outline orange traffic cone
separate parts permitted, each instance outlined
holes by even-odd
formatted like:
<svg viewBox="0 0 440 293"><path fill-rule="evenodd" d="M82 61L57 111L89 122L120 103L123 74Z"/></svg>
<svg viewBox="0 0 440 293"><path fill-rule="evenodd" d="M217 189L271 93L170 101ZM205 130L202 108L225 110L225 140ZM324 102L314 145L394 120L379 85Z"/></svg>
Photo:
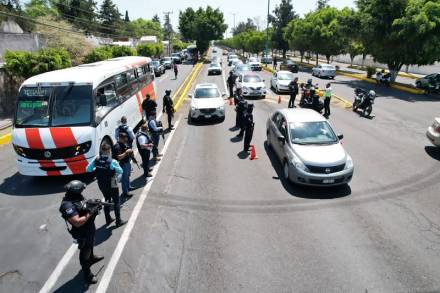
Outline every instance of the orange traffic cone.
<svg viewBox="0 0 440 293"><path fill-rule="evenodd" d="M250 145L251 151L250 156L250 160L254 160L258 159L258 156L256 154L256 149L254 145Z"/></svg>
<svg viewBox="0 0 440 293"><path fill-rule="evenodd" d="M232 98L229 99L229 104L230 106L234 106L234 99Z"/></svg>
<svg viewBox="0 0 440 293"><path fill-rule="evenodd" d="M279 96L278 100L278 104L281 104L282 98L281 100L281 96Z"/></svg>

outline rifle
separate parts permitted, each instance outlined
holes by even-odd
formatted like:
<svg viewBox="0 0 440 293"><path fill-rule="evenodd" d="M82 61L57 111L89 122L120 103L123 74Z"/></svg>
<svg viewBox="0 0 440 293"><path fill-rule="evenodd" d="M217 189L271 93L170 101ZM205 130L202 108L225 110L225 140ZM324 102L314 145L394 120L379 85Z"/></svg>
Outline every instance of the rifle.
<svg viewBox="0 0 440 293"><path fill-rule="evenodd" d="M140 168L140 166L137 160L134 155L134 154L133 152L130 156L130 157L135 164L138 168L139 170Z"/></svg>
<svg viewBox="0 0 440 293"><path fill-rule="evenodd" d="M114 204L112 203L103 202L102 200L98 199L88 199L81 202L82 206L83 209L88 211L91 213L95 213L95 212L99 213L100 209L101 211L104 206L110 207L114 207Z"/></svg>

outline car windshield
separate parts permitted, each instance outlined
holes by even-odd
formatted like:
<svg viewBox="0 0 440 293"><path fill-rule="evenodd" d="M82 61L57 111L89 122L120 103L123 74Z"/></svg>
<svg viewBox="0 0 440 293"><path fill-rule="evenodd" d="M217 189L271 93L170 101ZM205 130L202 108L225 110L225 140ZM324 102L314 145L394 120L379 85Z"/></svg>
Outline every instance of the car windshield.
<svg viewBox="0 0 440 293"><path fill-rule="evenodd" d="M278 79L281 80L292 80L294 79L294 75L290 73L278 73Z"/></svg>
<svg viewBox="0 0 440 293"><path fill-rule="evenodd" d="M158 61L153 61L150 63L154 66L159 66L160 64L160 62Z"/></svg>
<svg viewBox="0 0 440 293"><path fill-rule="evenodd" d="M256 58L251 58L250 57L249 62L258 62L260 61Z"/></svg>
<svg viewBox="0 0 440 293"><path fill-rule="evenodd" d="M171 57L164 57L163 60L166 61L171 61Z"/></svg>
<svg viewBox="0 0 440 293"><path fill-rule="evenodd" d="M262 81L260 77L258 76L244 76L243 80L244 82L253 83L261 82Z"/></svg>
<svg viewBox="0 0 440 293"><path fill-rule="evenodd" d="M285 61L285 64L291 65L295 65L296 64L292 61L290 60L286 60L288 61Z"/></svg>
<svg viewBox="0 0 440 293"><path fill-rule="evenodd" d="M196 99L203 98L217 98L220 96L219 92L217 88L200 88L198 89L197 89L194 96Z"/></svg>
<svg viewBox="0 0 440 293"><path fill-rule="evenodd" d="M335 69L334 66L328 65L323 65L322 67L323 69L334 70Z"/></svg>
<svg viewBox="0 0 440 293"><path fill-rule="evenodd" d="M329 122L323 121L317 122L302 122L290 123L290 129L291 143L296 144L307 145L312 144L325 145L337 143L338 139L328 123Z"/></svg>
<svg viewBox="0 0 440 293"><path fill-rule="evenodd" d="M219 67L221 66L217 63L212 63L211 62L210 67Z"/></svg>
<svg viewBox="0 0 440 293"><path fill-rule="evenodd" d="M247 65L239 65L241 66L237 66L237 70L240 71L251 71L251 68Z"/></svg>
<svg viewBox="0 0 440 293"><path fill-rule="evenodd" d="M83 85L79 86L34 87L24 87L19 93L15 123L15 127L37 127L62 126L89 125L91 121L92 89L92 85Z"/></svg>

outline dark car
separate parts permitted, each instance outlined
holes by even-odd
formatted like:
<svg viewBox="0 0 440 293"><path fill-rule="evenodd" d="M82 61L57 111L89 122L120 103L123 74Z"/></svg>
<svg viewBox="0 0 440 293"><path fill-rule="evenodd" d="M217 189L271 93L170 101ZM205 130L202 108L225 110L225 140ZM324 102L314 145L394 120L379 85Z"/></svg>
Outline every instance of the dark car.
<svg viewBox="0 0 440 293"><path fill-rule="evenodd" d="M153 60L151 63L151 65L154 71L154 73L156 77L160 76L165 73L165 67L157 60Z"/></svg>
<svg viewBox="0 0 440 293"><path fill-rule="evenodd" d="M290 60L283 60L280 66L280 70L285 71L289 71L293 73L298 73L299 69L299 66L294 61Z"/></svg>
<svg viewBox="0 0 440 293"><path fill-rule="evenodd" d="M417 88L428 89L439 84L440 84L440 74L438 73L434 73L418 79L416 81L416 86Z"/></svg>
<svg viewBox="0 0 440 293"><path fill-rule="evenodd" d="M182 62L182 58L180 54L181 53L173 53L171 56L172 59L174 63L179 64L183 63Z"/></svg>

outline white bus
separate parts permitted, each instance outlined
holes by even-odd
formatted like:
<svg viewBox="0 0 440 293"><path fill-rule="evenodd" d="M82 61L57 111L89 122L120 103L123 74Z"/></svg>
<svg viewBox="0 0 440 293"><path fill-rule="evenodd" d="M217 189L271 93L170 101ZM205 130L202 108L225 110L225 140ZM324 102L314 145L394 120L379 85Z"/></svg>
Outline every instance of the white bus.
<svg viewBox="0 0 440 293"><path fill-rule="evenodd" d="M12 141L14 149L17 155L17 164L18 170L21 174L31 176L54 176L86 173L86 165L99 153L100 146L104 141L112 145L115 141L114 134L122 116L126 115L130 126L135 127L142 119L142 102L148 93L155 100L156 94L153 71L150 67L151 58L134 56L117 58L95 63L49 72L32 77L25 81L20 88L15 115Z"/></svg>

